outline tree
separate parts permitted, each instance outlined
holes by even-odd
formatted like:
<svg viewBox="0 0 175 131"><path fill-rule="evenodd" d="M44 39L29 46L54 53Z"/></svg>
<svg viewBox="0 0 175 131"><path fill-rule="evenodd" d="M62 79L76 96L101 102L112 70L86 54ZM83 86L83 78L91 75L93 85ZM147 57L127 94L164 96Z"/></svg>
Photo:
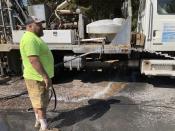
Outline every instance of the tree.
<svg viewBox="0 0 175 131"><path fill-rule="evenodd" d="M85 14L91 19L95 21L96 20L105 19L113 17L122 17L120 8L122 5L122 4L121 0L73 0L71 5L69 7L70 10L75 10L76 8L80 8L83 12ZM139 4L139 0L130 0L132 1L133 17L132 21L133 21L132 29L135 30L137 23L137 17ZM32 0L33 5L34 4L45 3L50 4L53 9L63 1L65 0Z"/></svg>
<svg viewBox="0 0 175 131"><path fill-rule="evenodd" d="M137 26L137 19L138 21L137 17L138 19L138 15L139 1L141 0L132 0L132 30L135 31Z"/></svg>

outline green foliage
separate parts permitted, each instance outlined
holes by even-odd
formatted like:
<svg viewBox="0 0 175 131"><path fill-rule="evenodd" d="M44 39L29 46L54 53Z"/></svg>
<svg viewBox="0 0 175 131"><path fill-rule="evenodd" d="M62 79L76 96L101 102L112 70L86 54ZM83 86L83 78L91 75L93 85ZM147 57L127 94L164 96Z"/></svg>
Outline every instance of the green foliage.
<svg viewBox="0 0 175 131"><path fill-rule="evenodd" d="M74 10L78 8L80 8L84 14L85 14L91 19L95 21L96 20L104 19L108 18L112 18L110 17L115 16L120 17L119 13L120 15L121 13L119 8L121 5L121 0L73 0L71 5L68 7L70 10ZM137 17L139 4L139 0L131 0L132 2L132 7L133 17L132 24L133 22L132 29L133 30L137 29L136 28L137 22ZM60 3L65 0L32 0L33 5L34 4L45 3L49 4L52 8L54 8L56 7L55 3L56 1L58 5Z"/></svg>
<svg viewBox="0 0 175 131"><path fill-rule="evenodd" d="M132 16L133 14L132 21L132 30L135 31L137 26L138 10L139 6L139 0L131 0L132 2Z"/></svg>
<svg viewBox="0 0 175 131"><path fill-rule="evenodd" d="M47 3L51 3L55 1L53 0L30 0L32 4L36 4Z"/></svg>
<svg viewBox="0 0 175 131"><path fill-rule="evenodd" d="M96 20L104 19L109 18L113 15L119 15L117 14L122 13L118 10L118 6L119 7L121 6L121 2L118 0L77 0L77 2L81 7L85 7L86 11L85 12L91 19Z"/></svg>

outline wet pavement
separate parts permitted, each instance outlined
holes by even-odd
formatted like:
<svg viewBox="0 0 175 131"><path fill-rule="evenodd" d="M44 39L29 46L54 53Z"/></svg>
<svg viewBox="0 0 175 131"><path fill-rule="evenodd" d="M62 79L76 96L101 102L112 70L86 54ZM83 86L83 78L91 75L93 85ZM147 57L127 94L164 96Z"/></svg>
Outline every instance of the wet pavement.
<svg viewBox="0 0 175 131"><path fill-rule="evenodd" d="M16 112L0 112L0 131L35 131L32 125L34 125L34 118L32 113L28 113Z"/></svg>
<svg viewBox="0 0 175 131"><path fill-rule="evenodd" d="M112 75L112 79L102 73L90 74L84 73L82 74L69 76L66 82L59 82L59 84L55 84L56 90L59 95L59 99L58 108L56 112L48 112L48 116L49 126L52 127L61 128L62 131L175 131L175 95L174 80L167 78L160 78L144 79L136 81L132 81L131 75L124 75L118 73L117 75ZM1 110L0 117L0 131L36 131L33 129L34 121L34 113L21 112L13 110L13 105L10 110L9 106L7 110ZM87 77L92 74L97 80ZM64 102L65 108L60 108L63 104Z"/></svg>

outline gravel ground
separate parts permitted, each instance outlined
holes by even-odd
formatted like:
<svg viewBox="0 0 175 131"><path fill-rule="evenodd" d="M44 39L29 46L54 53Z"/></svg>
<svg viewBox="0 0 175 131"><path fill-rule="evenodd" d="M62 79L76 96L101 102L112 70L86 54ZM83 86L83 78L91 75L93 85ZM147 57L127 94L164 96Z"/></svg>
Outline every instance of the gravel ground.
<svg viewBox="0 0 175 131"><path fill-rule="evenodd" d="M74 109L88 104L88 100L93 99L106 99L111 96L114 94L112 93L122 90L126 84L122 83L107 82L95 83L85 83L80 80L72 80L74 81L62 84L55 84L54 87L57 95L58 105L56 109L57 111L68 110ZM16 97L12 99L2 99L4 98L19 94L26 91L24 80L19 78L14 78L1 85L0 88L1 92L0 93L0 110L10 110L12 109L17 111L18 110L24 111L31 107L31 104L27 94L25 95L21 95L20 97ZM50 103L48 110L52 109L54 104L54 99L53 97Z"/></svg>
<svg viewBox="0 0 175 131"><path fill-rule="evenodd" d="M62 78L59 82L54 84L58 102L56 112L48 112L49 120L49 126L52 127L60 128L64 131L117 131L140 131L175 131L175 92L174 85L175 83L173 79L159 77L148 79L135 79L132 74L116 73L112 71L113 75L104 73L94 72L88 73L64 74L68 76ZM5 97L19 94L26 91L24 80L18 77L14 78L6 78L6 80L0 80L0 112L0 125L6 129L7 127L11 130L16 131L21 131L18 129L26 129L23 131L34 131L33 127L27 125L33 125L34 115L31 113L26 113L26 110L30 108L31 104L27 94L11 99L1 99ZM52 98L48 110L53 108L54 102ZM19 120L16 124L16 119ZM132 79L136 80L135 83Z"/></svg>

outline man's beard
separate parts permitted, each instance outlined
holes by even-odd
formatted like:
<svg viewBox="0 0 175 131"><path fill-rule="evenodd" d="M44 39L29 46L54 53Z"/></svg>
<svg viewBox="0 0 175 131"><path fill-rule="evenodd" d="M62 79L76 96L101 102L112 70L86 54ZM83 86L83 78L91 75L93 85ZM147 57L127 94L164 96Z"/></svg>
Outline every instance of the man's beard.
<svg viewBox="0 0 175 131"><path fill-rule="evenodd" d="M36 34L38 37L42 37L44 35L43 31L39 31L41 32L37 32Z"/></svg>

